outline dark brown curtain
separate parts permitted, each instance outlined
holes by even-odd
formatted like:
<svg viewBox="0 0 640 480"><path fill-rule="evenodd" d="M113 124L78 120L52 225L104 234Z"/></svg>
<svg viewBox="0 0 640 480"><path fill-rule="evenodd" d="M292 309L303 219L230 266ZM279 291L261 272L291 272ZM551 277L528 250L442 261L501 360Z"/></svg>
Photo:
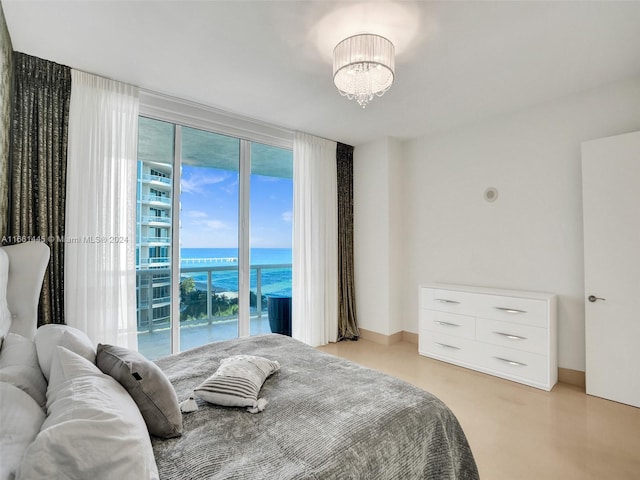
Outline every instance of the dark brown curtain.
<svg viewBox="0 0 640 480"><path fill-rule="evenodd" d="M13 73L12 63L13 61L13 51L10 37L7 28L1 4L0 5L0 236L6 237L8 233L9 221L9 158L10 134L11 99L12 93Z"/></svg>
<svg viewBox="0 0 640 480"><path fill-rule="evenodd" d="M353 153L354 147L340 143L337 143L337 181L338 203L338 246L339 280L338 300L339 304L338 325L338 339L343 340L347 339L358 340L359 332L357 325L354 283L353 223Z"/></svg>
<svg viewBox="0 0 640 480"><path fill-rule="evenodd" d="M66 168L69 105L71 90L71 73L68 67L14 51L13 65L14 69L14 91L11 138L10 193L10 236L23 239L36 238L47 242L51 249L51 257L44 281L40 301L38 318L39 324L50 323L64 323L63 305L64 231Z"/></svg>

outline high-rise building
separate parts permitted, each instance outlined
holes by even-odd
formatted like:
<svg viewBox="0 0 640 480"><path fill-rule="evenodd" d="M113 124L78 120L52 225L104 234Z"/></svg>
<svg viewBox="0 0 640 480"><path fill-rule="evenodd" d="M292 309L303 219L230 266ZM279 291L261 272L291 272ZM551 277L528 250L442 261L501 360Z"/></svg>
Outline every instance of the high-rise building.
<svg viewBox="0 0 640 480"><path fill-rule="evenodd" d="M171 275L172 199L171 193L172 183L172 165L147 161L138 161L136 258L137 282L137 311L138 331L151 331L155 328L169 326L171 311Z"/></svg>

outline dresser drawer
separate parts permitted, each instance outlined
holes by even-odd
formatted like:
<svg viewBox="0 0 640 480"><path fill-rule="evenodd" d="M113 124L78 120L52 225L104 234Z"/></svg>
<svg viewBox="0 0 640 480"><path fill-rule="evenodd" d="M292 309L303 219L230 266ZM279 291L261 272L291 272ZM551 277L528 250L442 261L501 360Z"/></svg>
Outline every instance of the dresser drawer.
<svg viewBox="0 0 640 480"><path fill-rule="evenodd" d="M419 285L419 353L434 358L546 390L550 390L557 380L557 296L550 293L487 288L482 287L432 283Z"/></svg>
<svg viewBox="0 0 640 480"><path fill-rule="evenodd" d="M419 339L419 353L430 357L468 364L473 362L474 356L475 342L471 340L421 329Z"/></svg>
<svg viewBox="0 0 640 480"><path fill-rule="evenodd" d="M477 365L487 370L491 373L509 377L524 383L531 383L538 384L534 386L548 385L548 360L546 356L499 346L480 343L476 343L476 359Z"/></svg>
<svg viewBox="0 0 640 480"><path fill-rule="evenodd" d="M491 295L486 295L478 298L482 305L475 313L477 317L510 322L526 325L541 327L547 327L549 315L548 308L548 302L541 300L515 297Z"/></svg>
<svg viewBox="0 0 640 480"><path fill-rule="evenodd" d="M483 319L477 319L476 324L476 340L491 344L525 351L542 355L546 355L548 347L548 330L544 328L518 324L517 323Z"/></svg>
<svg viewBox="0 0 640 480"><path fill-rule="evenodd" d="M472 293L453 290L437 289L431 289L423 288L421 291L421 308L426 309L445 312L463 314L474 316L480 305L480 297Z"/></svg>
<svg viewBox="0 0 640 480"><path fill-rule="evenodd" d="M463 315L437 311L427 310L422 310L420 314L420 329L422 329L463 338L474 339L475 335L475 318Z"/></svg>

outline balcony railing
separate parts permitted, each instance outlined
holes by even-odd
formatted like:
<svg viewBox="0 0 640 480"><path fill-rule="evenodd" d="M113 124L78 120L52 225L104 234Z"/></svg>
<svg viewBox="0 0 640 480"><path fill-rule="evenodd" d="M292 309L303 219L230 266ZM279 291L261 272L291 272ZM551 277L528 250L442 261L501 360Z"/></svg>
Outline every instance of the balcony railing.
<svg viewBox="0 0 640 480"><path fill-rule="evenodd" d="M138 289L142 288L146 288L150 286L156 287L169 285L171 278L169 274L161 276L158 276L158 272L163 270L156 269L156 270L151 271L149 275L138 275Z"/></svg>
<svg viewBox="0 0 640 480"><path fill-rule="evenodd" d="M146 174L142 174L141 176L142 180L159 182L167 185L171 185L171 183L172 179L170 178L157 175Z"/></svg>
<svg viewBox="0 0 640 480"><path fill-rule="evenodd" d="M171 217L162 217L149 215L145 215L143 216L142 217L142 222L145 223L156 223L171 224Z"/></svg>
<svg viewBox="0 0 640 480"><path fill-rule="evenodd" d="M152 300L152 308L156 308L170 304L171 298L170 296L165 296L161 297L154 297Z"/></svg>
<svg viewBox="0 0 640 480"><path fill-rule="evenodd" d="M144 258L139 261L142 263L165 263L170 261L170 257L150 257L148 258Z"/></svg>
<svg viewBox="0 0 640 480"><path fill-rule="evenodd" d="M238 263L238 258L234 257L216 257L214 258L181 258L181 264L184 264L188 265L193 264L200 264L223 263ZM181 269L181 271L186 271L186 269Z"/></svg>
<svg viewBox="0 0 640 480"><path fill-rule="evenodd" d="M140 259L140 266L144 268L148 267L150 265L169 265L170 263L170 257L149 257L151 258L146 258ZM158 270L153 270L152 273L157 271Z"/></svg>
<svg viewBox="0 0 640 480"><path fill-rule="evenodd" d="M142 237L141 239L141 243L153 243L168 244L171 242L171 238L167 237L149 236L151 237Z"/></svg>
<svg viewBox="0 0 640 480"><path fill-rule="evenodd" d="M181 326L210 324L221 321L237 319L237 313L229 313L237 303L233 303L237 297L237 291L227 291L223 292L213 287L214 273L238 271L238 267L233 265L221 266L209 266L189 266L180 268L181 282L187 278L195 276L206 277L206 290L196 288L200 293L194 302L186 302L181 304ZM166 279L170 278L170 269L141 270L137 270L138 300L138 331L151 331L170 327L169 317L153 320L153 309L166 305L171 299L163 295L158 298L153 298L153 286L157 284L159 275ZM263 296L263 291L270 291L269 285L264 283L265 272L277 270L291 270L291 264L273 264L269 265L251 265L251 279L255 270L255 284L251 289L251 296L255 295L255 302L251 300L251 318L261 318L264 314L266 307L266 300ZM196 318L186 318L190 306L195 308L200 315ZM224 311L215 310L214 300L231 307Z"/></svg>
<svg viewBox="0 0 640 480"><path fill-rule="evenodd" d="M165 196L157 195L142 195L140 199L144 202L149 202L160 203L164 205L171 205L171 198Z"/></svg>

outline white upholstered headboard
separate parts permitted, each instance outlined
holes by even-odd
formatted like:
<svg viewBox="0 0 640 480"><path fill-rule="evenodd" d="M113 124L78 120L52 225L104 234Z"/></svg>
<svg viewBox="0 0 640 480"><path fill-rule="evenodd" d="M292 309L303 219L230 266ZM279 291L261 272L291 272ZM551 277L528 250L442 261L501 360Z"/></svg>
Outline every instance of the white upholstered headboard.
<svg viewBox="0 0 640 480"><path fill-rule="evenodd" d="M30 339L34 337L37 327L37 317L39 298L43 282L44 275L49 261L50 253L49 247L44 242L26 242L14 245L2 247L9 257L9 265L7 291L7 303L12 316L12 320L9 332L19 334Z"/></svg>

